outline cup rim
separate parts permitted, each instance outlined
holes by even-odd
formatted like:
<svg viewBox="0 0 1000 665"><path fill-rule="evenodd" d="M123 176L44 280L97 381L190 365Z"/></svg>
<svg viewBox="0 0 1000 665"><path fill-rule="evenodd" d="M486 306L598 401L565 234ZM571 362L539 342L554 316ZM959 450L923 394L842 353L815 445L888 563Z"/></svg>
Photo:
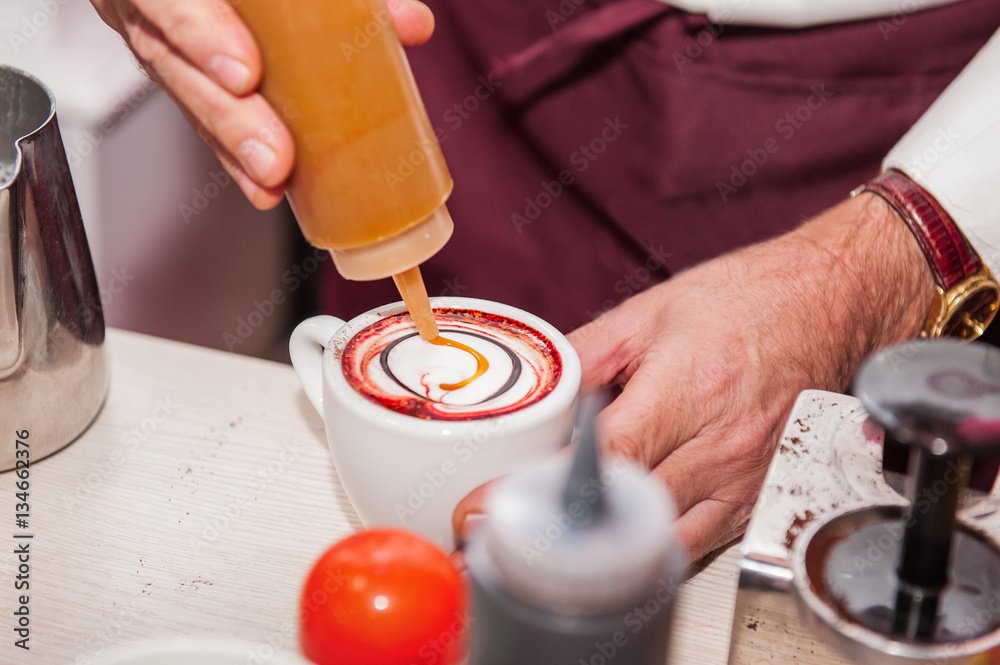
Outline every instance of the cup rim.
<svg viewBox="0 0 1000 665"><path fill-rule="evenodd" d="M430 420L408 415L377 405L353 389L344 377L341 369L340 358L346 345L357 332L377 321L405 310L405 303L398 301L373 308L347 321L334 334L326 345L323 356L323 375L324 389L332 392L361 418L384 426L405 428L407 437L440 439L443 427L453 434L479 426L485 422L502 420L505 424L504 429L514 431L531 428L573 403L581 385L582 371L578 354L565 336L553 326L539 317L511 305L477 298L448 296L429 298L433 308L475 309L515 319L534 328L547 337L559 353L562 361L562 373L555 387L541 399L520 409L501 415L459 420ZM324 413L329 408L324 397Z"/></svg>

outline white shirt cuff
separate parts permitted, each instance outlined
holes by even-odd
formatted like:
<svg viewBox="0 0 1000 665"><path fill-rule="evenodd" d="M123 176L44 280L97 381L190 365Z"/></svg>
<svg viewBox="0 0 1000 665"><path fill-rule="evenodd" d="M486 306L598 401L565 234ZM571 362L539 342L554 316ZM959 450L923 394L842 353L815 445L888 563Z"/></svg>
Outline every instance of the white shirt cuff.
<svg viewBox="0 0 1000 665"><path fill-rule="evenodd" d="M883 169L895 168L904 172L934 196L955 221L992 272L1000 276L1000 31L998 31L912 128L887 155L883 163Z"/></svg>

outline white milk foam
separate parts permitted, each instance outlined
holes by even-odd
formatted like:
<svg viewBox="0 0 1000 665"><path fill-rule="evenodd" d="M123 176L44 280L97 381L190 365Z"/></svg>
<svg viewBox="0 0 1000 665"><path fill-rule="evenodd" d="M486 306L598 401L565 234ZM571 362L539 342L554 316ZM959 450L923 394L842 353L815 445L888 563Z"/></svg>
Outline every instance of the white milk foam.
<svg viewBox="0 0 1000 665"><path fill-rule="evenodd" d="M444 418L483 417L519 409L544 396L555 385L561 373L561 360L551 343L537 330L511 320L498 322L474 311L465 317L462 310L436 311L441 336L472 348L483 355L490 364L485 373L457 390L445 390L442 385L461 383L476 374L477 366L476 357L458 348L432 344L420 338L408 316L384 319L358 333L345 348L343 370L355 388L388 408L425 418Z"/></svg>
<svg viewBox="0 0 1000 665"><path fill-rule="evenodd" d="M399 384L388 376L377 358L369 366L369 378L381 389L390 394L406 395L399 383L421 396L441 404L458 407L480 405L503 388L515 370L515 364L508 353L495 343L479 337L461 332L443 330L442 337L463 343L481 353L489 362L488 370L468 385L453 391L442 390L441 384L455 384L473 376L477 368L477 360L470 354L457 348L437 346L425 342L418 336L411 337L399 343L388 354L388 365ZM522 353L519 376L514 385L491 401L490 406L501 407L510 406L522 399L535 387L537 379Z"/></svg>

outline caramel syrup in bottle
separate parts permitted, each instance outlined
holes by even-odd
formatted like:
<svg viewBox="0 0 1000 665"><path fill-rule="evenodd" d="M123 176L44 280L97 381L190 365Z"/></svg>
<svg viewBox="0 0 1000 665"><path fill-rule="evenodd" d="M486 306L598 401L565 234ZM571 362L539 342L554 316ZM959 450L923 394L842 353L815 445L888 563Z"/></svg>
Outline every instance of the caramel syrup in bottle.
<svg viewBox="0 0 1000 665"><path fill-rule="evenodd" d="M353 280L382 279L415 268L442 249L454 227L445 204L454 185L383 0L228 0L255 38L261 50L263 73L259 90L288 126L295 144L296 162L285 191L302 232L312 245L329 250L340 275ZM270 129L262 127L259 138Z"/></svg>
<svg viewBox="0 0 1000 665"><path fill-rule="evenodd" d="M471 379L444 387L454 391L486 372L487 360L466 345L440 337L418 266L436 253L449 239L453 225L444 205L454 185L383 0L228 0L260 45L264 67L260 91L288 125L295 143L296 163L287 185L287 196L303 234L312 245L330 250L338 271L347 279L369 280L392 276L423 340L460 349L477 357L477 371Z"/></svg>
<svg viewBox="0 0 1000 665"><path fill-rule="evenodd" d="M296 164L287 188L288 197L304 236L315 246L328 249L355 248L392 236L427 218L445 203L454 185L383 0L229 0L261 46L263 74L260 90L290 128L296 146Z"/></svg>

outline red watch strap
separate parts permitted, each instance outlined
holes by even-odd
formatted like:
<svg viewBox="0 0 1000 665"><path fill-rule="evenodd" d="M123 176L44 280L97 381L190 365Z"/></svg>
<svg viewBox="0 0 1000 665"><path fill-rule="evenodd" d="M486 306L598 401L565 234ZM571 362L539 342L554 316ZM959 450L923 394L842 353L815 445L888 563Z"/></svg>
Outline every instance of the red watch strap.
<svg viewBox="0 0 1000 665"><path fill-rule="evenodd" d="M888 170L865 185L864 191L871 191L884 199L903 217L921 248L935 277L935 281L947 292L960 280L982 270L982 261L949 215L932 196L902 172L895 170Z"/></svg>

